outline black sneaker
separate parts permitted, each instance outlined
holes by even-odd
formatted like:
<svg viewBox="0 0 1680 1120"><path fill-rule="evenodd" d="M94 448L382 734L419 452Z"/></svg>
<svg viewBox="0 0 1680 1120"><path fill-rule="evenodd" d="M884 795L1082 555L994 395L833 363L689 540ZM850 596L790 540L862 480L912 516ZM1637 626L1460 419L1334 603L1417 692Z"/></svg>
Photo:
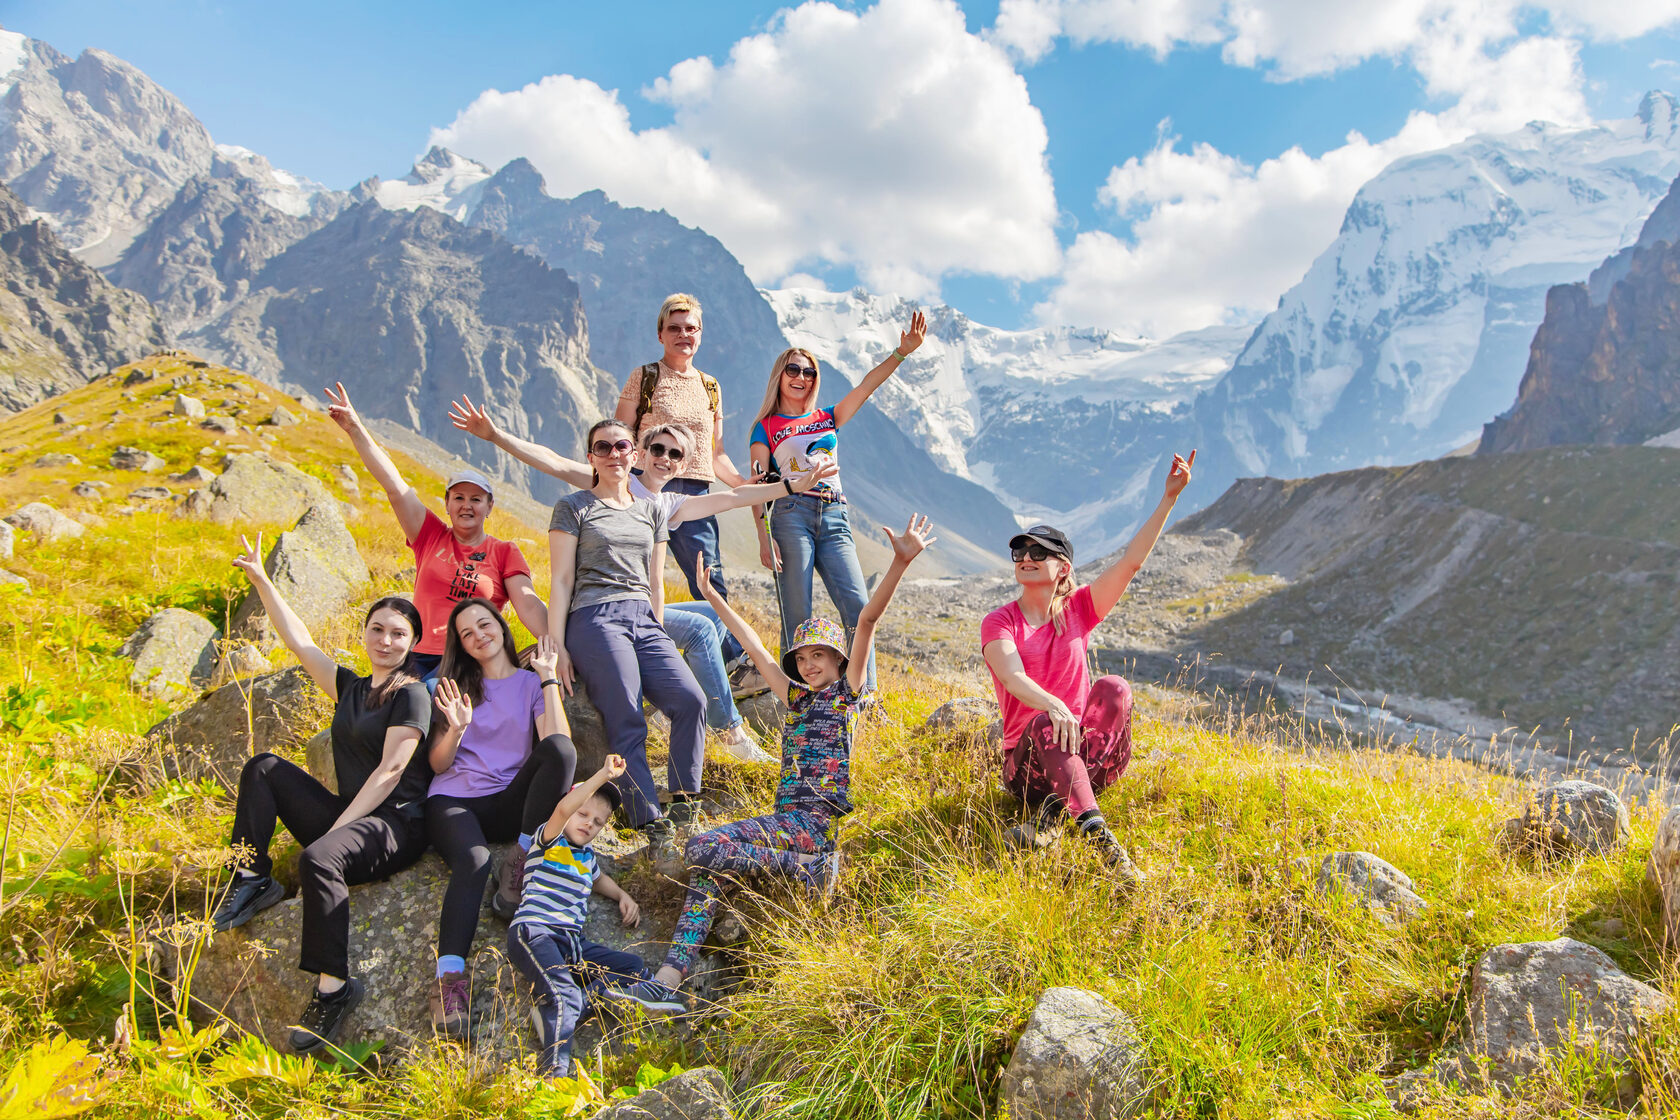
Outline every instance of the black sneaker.
<svg viewBox="0 0 1680 1120"><path fill-rule="evenodd" d="M688 827L694 824L700 814L700 804L696 795L679 799L673 799L665 808L665 818L676 828Z"/></svg>
<svg viewBox="0 0 1680 1120"><path fill-rule="evenodd" d="M1063 833L1066 823L1066 812L1063 804L1057 797L1047 799L1035 808L1024 808L1023 819L1005 832L1004 839L1007 847L1017 851L1031 851L1043 849L1056 841Z"/></svg>
<svg viewBox="0 0 1680 1120"><path fill-rule="evenodd" d="M213 914L212 920L215 931L227 931L247 923L258 913L279 903L285 896L285 886L268 876L237 876L228 886Z"/></svg>
<svg viewBox="0 0 1680 1120"><path fill-rule="evenodd" d="M651 978L630 982L609 984L602 994L608 1000L623 1003L635 1003L650 1013L679 1014L688 1011L687 1005L677 991Z"/></svg>
<svg viewBox="0 0 1680 1120"><path fill-rule="evenodd" d="M295 1053L302 1054L313 1054L335 1041L347 1017L365 998L365 986L359 979L352 977L340 991L332 996L325 996L316 988L301 1017L300 1024L290 1032L289 1042Z"/></svg>

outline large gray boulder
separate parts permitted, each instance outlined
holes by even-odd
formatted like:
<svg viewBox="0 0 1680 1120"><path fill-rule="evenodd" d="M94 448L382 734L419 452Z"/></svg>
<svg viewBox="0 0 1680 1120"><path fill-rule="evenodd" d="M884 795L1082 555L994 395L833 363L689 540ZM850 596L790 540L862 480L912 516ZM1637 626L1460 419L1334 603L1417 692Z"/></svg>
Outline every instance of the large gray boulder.
<svg viewBox="0 0 1680 1120"><path fill-rule="evenodd" d="M5 517L4 521L14 529L33 533L39 542L45 543L81 537L85 530L83 525L43 502L32 502L21 507L13 513Z"/></svg>
<svg viewBox="0 0 1680 1120"><path fill-rule="evenodd" d="M977 723L989 723L999 717L999 709L995 700L987 697L959 697L942 704L931 713L924 723L923 730L930 733L940 733L952 731Z"/></svg>
<svg viewBox="0 0 1680 1120"><path fill-rule="evenodd" d="M734 1120L736 1113L732 1105L729 1085L721 1070L709 1066L689 1070L653 1088L611 1106L596 1114L594 1120Z"/></svg>
<svg viewBox="0 0 1680 1120"><path fill-rule="evenodd" d="M309 628L315 629L331 621L356 598L371 576L344 522L337 502L331 499L307 509L292 530L279 535L263 564L276 589ZM237 608L232 623L233 632L262 641L275 640L259 595L252 589Z"/></svg>
<svg viewBox="0 0 1680 1120"><path fill-rule="evenodd" d="M1062 987L1047 989L1039 999L1003 1075L1001 1094L1011 1120L1106 1120L1137 1115L1143 1110L1147 1095L1147 1060L1144 1044L1130 1017L1099 995L1078 988Z"/></svg>
<svg viewBox="0 0 1680 1120"><path fill-rule="evenodd" d="M1638 1098L1638 1077L1628 1065L1646 1019L1669 1008L1671 1000L1657 989L1625 974L1604 952L1571 938L1548 941L1498 945L1484 952L1474 968L1468 1007L1467 1037L1444 1052L1430 1068L1409 1073L1391 1083L1389 1092L1403 1104L1411 1103L1425 1083L1455 1084L1475 1092L1502 1089L1539 1068L1551 1054L1573 1046L1581 1052L1593 1051L1624 1066L1616 1087L1623 1104Z"/></svg>
<svg viewBox="0 0 1680 1120"><path fill-rule="evenodd" d="M153 699L165 699L184 695L208 682L215 668L216 644L221 634L216 626L200 616L184 609L170 607L153 614L125 642L118 653L136 662L128 680L131 686Z"/></svg>
<svg viewBox="0 0 1680 1120"><path fill-rule="evenodd" d="M383 1041L397 1058L432 1043L427 1000L435 975L437 921L448 876L441 858L429 853L419 863L387 880L350 888L350 970L367 984L367 998L349 1020L340 1041L350 1044ZM191 977L191 993L200 1023L221 1014L284 1052L288 1034L306 1003L312 978L299 970L302 900L294 895L236 930L212 935ZM495 1065L516 1060L534 1050L528 985L505 956L506 928L482 908L469 961L473 988L473 1045L477 1056ZM584 932L586 939L638 953L650 967L662 962L675 914L675 902L633 891L645 914L639 928L625 929L615 906L599 896L592 898ZM617 1023L604 1017L574 1037L574 1054L582 1057L603 1040L602 1023ZM295 881L295 863L277 868L277 877L289 883ZM597 845L611 867L613 843L610 837Z"/></svg>
<svg viewBox="0 0 1680 1120"><path fill-rule="evenodd" d="M139 471L149 473L162 469L167 465L165 460L151 451L136 447L124 445L116 448L109 460L109 465L112 469Z"/></svg>
<svg viewBox="0 0 1680 1120"><path fill-rule="evenodd" d="M212 776L230 790L236 790L240 772L247 760L262 752L287 749L331 720L331 706L300 667L293 667L224 685L191 706L164 719L148 730L147 735L161 743L167 774L192 779Z"/></svg>
<svg viewBox="0 0 1680 1120"><path fill-rule="evenodd" d="M287 464L262 453L230 454L224 471L203 489L194 491L183 500L179 511L182 516L201 517L222 524L246 523L259 524L292 523L312 507L331 504L334 500L320 481Z"/></svg>
<svg viewBox="0 0 1680 1120"><path fill-rule="evenodd" d="M1657 891L1661 901L1669 945L1680 944L1680 805L1669 809L1659 823L1647 865L1646 879Z"/></svg>
<svg viewBox="0 0 1680 1120"><path fill-rule="evenodd" d="M1406 923L1428 906L1416 893L1410 878L1387 862L1367 852L1337 852L1326 855L1321 863L1315 888L1321 896L1342 892L1350 894L1374 914L1381 923L1391 928Z"/></svg>
<svg viewBox="0 0 1680 1120"><path fill-rule="evenodd" d="M1528 797L1521 815L1506 823L1506 838L1513 846L1550 854L1597 854L1617 849L1624 845L1630 833L1629 813L1618 795L1603 785L1581 780L1566 780L1554 784Z"/></svg>
<svg viewBox="0 0 1680 1120"><path fill-rule="evenodd" d="M15 535L16 531L9 521L0 520L0 560L9 560L13 558L15 549Z"/></svg>

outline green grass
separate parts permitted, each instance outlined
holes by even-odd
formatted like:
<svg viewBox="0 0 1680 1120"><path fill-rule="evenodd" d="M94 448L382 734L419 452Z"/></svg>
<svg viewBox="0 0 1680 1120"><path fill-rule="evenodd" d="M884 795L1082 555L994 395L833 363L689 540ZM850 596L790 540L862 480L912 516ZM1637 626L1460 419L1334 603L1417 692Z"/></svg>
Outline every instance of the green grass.
<svg viewBox="0 0 1680 1120"><path fill-rule="evenodd" d="M1149 1046L1157 1117L1373 1117L1389 1115L1379 1079L1423 1064L1463 1023L1468 967L1492 943L1570 935L1600 946L1634 975L1680 995L1653 892L1641 880L1658 813L1637 809L1630 846L1612 856L1548 863L1510 855L1494 842L1501 822L1519 807L1520 786L1459 763L1311 741L1273 723L1202 726L1186 703L1151 691L1140 702L1133 769L1100 800L1149 878L1134 897L1113 890L1090 852L1071 839L1027 861L1004 852L1007 809L988 750L974 735L924 736L919 725L942 699L990 691L974 669L932 676L883 657L884 704L862 733L854 758L856 812L842 828L849 869L835 906L819 911L780 891L747 902L746 983L692 1043L665 1042L607 1065L600 1092L632 1084L641 1063L699 1065L711 1055L754 1084L764 1117L995 1117L1001 1070L1040 991L1060 983L1096 990L1132 1014ZM21 550L17 567L36 585L4 622L6 713L45 704L28 734L10 728L0 778L5 824L0 873L0 1064L24 1091L0 1118L28 1100L97 1101L90 1114L108 1116L551 1117L598 1095L579 1085L546 1086L522 1070L489 1071L450 1051L367 1075L282 1057L253 1043L191 1032L131 980L142 934L194 915L228 829L232 801L214 785L164 781L137 732L161 710L128 694L113 645L158 604L226 605L234 531L142 513L110 519L90 540ZM1347 848L1375 852L1411 875L1430 908L1403 931L1387 931L1346 900L1318 898L1310 880L1321 855ZM1425 1110L1429 1116L1615 1116L1598 1065L1560 1060L1505 1102L1443 1095ZM26 464L52 447L37 409L17 417L27 449L0 452L8 503L44 495L58 503L78 472L37 472ZM381 588L400 586L408 557L366 476L354 530ZM1653 1113L1680 1108L1680 1021L1657 1023L1640 1058ZM287 452L306 465L342 461L346 447L321 417L309 415ZM755 806L769 807L773 777L766 767L720 766L712 779ZM112 406L116 387L101 381L45 410ZM198 457L192 432L170 448L171 468ZM325 640L354 650L354 618L344 618ZM109 453L85 434L76 453L91 464ZM172 430L115 428L112 444ZM1592 926L1613 916L1625 933L1606 940ZM66 1036L86 1045L86 1055L50 1047ZM162 405L145 398L127 404L144 418Z"/></svg>

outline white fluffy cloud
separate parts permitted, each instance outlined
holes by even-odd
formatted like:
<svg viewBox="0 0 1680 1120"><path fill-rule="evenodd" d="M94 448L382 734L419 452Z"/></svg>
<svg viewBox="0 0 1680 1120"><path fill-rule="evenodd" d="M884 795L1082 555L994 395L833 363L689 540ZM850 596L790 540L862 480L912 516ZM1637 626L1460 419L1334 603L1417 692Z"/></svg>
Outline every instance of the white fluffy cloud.
<svg viewBox="0 0 1680 1120"><path fill-rule="evenodd" d="M854 264L871 287L915 296L932 295L942 274L960 270L1029 280L1052 274L1061 262L1044 124L1006 50L966 31L963 14L952 0L885 0L859 13L814 0L778 14L765 32L739 41L722 64L702 57L681 62L644 92L674 110L670 127L635 130L617 93L572 76L552 76L513 92L486 91L431 140L494 166L521 154L532 160L557 196L598 188L625 204L658 207L721 238L760 283L775 282L806 263Z"/></svg>
<svg viewBox="0 0 1680 1120"><path fill-rule="evenodd" d="M1165 53L1180 43L1223 42L1226 60L1241 65L1269 65L1280 78L1327 72L1374 55L1403 55L1424 81L1427 93L1450 104L1439 113L1415 112L1392 138L1373 140L1352 132L1343 145L1314 158L1295 148L1254 167L1202 143L1182 152L1173 138L1113 169L1098 199L1130 224L1125 238L1101 231L1081 233L1067 251L1064 271L1036 314L1045 321L1095 323L1156 335L1256 316L1269 308L1334 237L1343 213L1359 187L1394 159L1458 142L1473 133L1513 130L1534 119L1578 125L1588 122L1576 40L1558 34L1516 38L1515 3L1443 4L1433 0L1385 0L1367 5L1291 0L1183 0L1157 5L1103 0L1005 0L993 36L1028 58L1042 54L1058 35L1078 41L1123 41ZM1551 9L1552 26L1607 37L1641 33L1680 13L1680 0L1660 0L1636 19L1583 4L1557 3ZM1174 17L1164 31L1160 12Z"/></svg>

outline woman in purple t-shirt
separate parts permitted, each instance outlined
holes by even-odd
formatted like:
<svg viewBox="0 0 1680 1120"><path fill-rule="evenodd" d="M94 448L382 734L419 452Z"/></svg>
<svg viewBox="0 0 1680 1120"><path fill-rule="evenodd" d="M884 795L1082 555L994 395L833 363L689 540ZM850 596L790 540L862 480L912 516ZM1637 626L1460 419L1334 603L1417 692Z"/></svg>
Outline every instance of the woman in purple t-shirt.
<svg viewBox="0 0 1680 1120"><path fill-rule="evenodd" d="M982 653L991 674L1003 717L1003 780L1023 800L1023 820L1007 834L1012 845L1023 848L1042 847L1056 838L1066 817L1073 816L1082 836L1097 843L1110 867L1128 884L1140 877L1126 850L1106 824L1094 796L1119 777L1130 760L1131 689L1123 678L1110 675L1090 683L1086 657L1088 636L1112 610L1147 559L1189 477L1196 451L1186 459L1175 454L1161 501L1116 562L1088 585L1075 587L1072 545L1064 533L1047 525L1033 526L1010 541L1019 598L987 614L981 625Z"/></svg>
<svg viewBox="0 0 1680 1120"><path fill-rule="evenodd" d="M437 712L427 756L433 773L425 808L426 832L451 871L439 918L437 977L429 998L433 1028L451 1037L466 1038L470 1016L466 963L491 867L490 842L511 841L502 858L491 910L506 921L517 910L528 838L571 787L577 761L557 681L558 646L550 636L540 638L529 670L518 668L514 639L502 614L487 599L473 598L460 602L450 613L434 703Z"/></svg>

